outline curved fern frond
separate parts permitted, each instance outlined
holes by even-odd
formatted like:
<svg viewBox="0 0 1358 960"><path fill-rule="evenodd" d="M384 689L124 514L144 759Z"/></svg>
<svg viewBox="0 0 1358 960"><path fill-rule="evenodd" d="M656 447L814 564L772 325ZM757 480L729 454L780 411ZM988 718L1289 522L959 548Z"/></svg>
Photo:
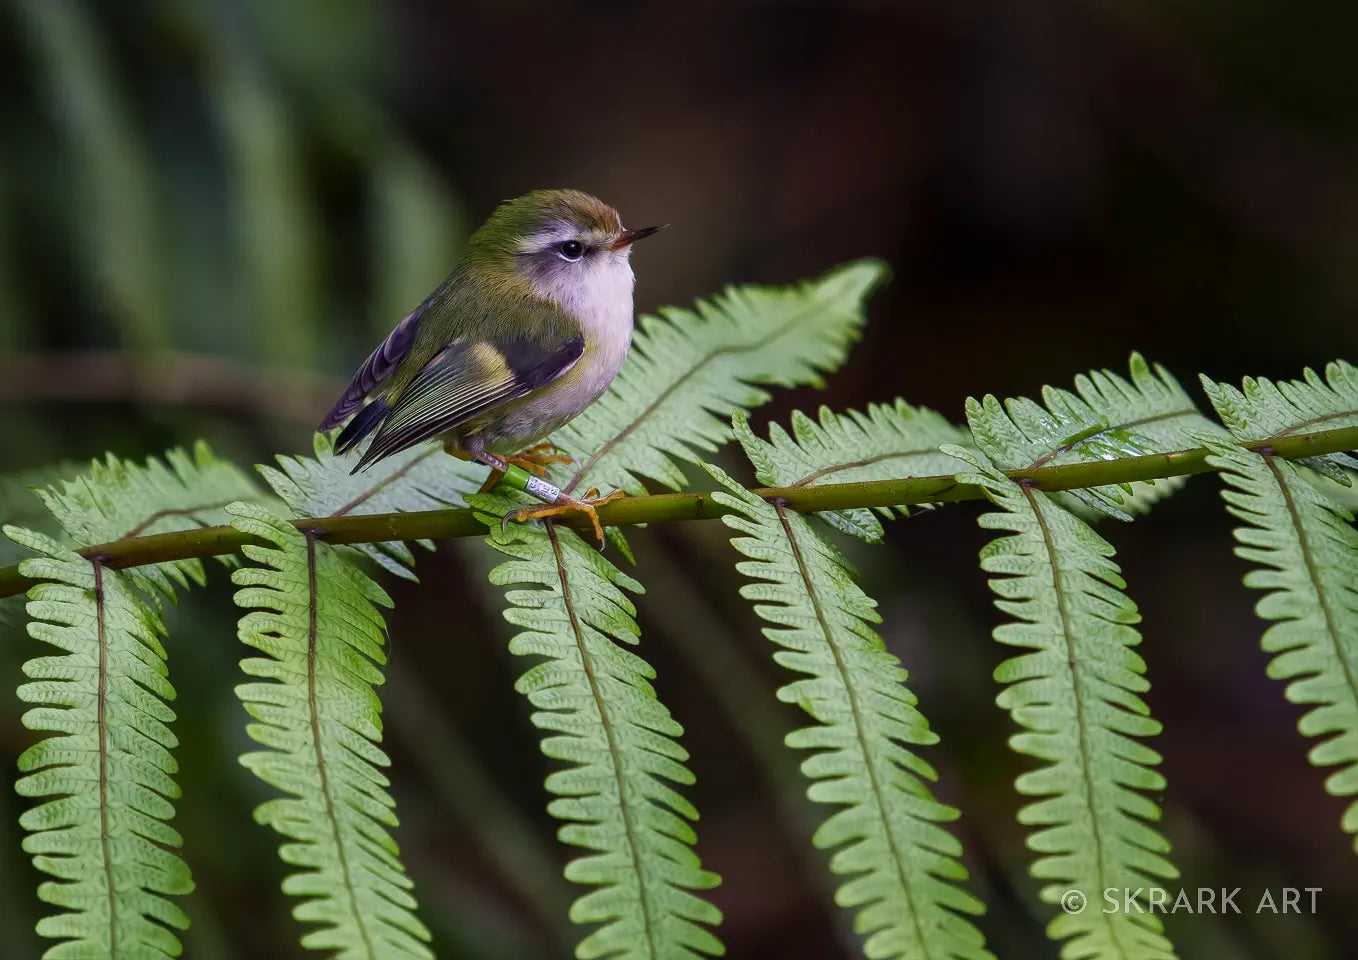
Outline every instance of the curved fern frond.
<svg viewBox="0 0 1358 960"><path fill-rule="evenodd" d="M487 541L510 559L490 572L492 584L532 584L533 588L508 590L505 619L523 630L510 641L511 653L543 659L523 674L515 686L535 707L531 722L547 734L540 744L544 755L571 765L548 776L549 812L564 823L559 839L594 852L570 862L565 873L568 880L598 888L576 899L570 914L575 923L602 924L577 946L577 957L625 960L683 960L724 953L722 944L705 926L721 922L719 910L692 892L717 886L720 878L702 868L694 846L697 810L674 786L694 783L684 748L677 741L683 730L654 695L654 668L622 645L638 643L634 606L624 591L640 592L641 587L570 530L548 524L544 527L515 526ZM495 496L470 498L488 524L496 529L509 502Z"/></svg>
<svg viewBox="0 0 1358 960"><path fill-rule="evenodd" d="M359 452L336 458L330 437L318 433L314 437L314 458L278 455L279 468L262 465L258 467L266 481L297 517L337 516L420 511L464 506L463 496L477 490L487 473L487 467L446 456L438 446L423 446L394 455L363 474L349 475ZM402 541L353 545L390 573L411 580L414 555ZM433 543L420 540L421 545L432 550Z"/></svg>
<svg viewBox="0 0 1358 960"><path fill-rule="evenodd" d="M143 466L108 455L104 461L93 461L85 472L73 479L36 492L78 546L83 547L129 537L226 523L225 505L238 500L264 500L259 488L231 463L216 458L206 443L197 443L192 455L179 447L167 451L163 460L150 457ZM174 597L174 582L183 587L206 582L202 564L199 559L187 559L138 568L133 576Z"/></svg>
<svg viewBox="0 0 1358 960"><path fill-rule="evenodd" d="M792 435L776 423L770 427L769 441L760 440L748 426L748 417L741 411L733 418L733 429L762 484L769 486L813 486L823 483L857 482L919 476L952 475L966 465L938 450L941 444L970 444L970 433L928 408L915 408L898 398L893 405L871 404L865 414L852 409L839 415L822 406L818 423L799 410L791 414ZM880 542L884 530L871 508L826 511L818 514L837 530L870 542ZM907 507L877 508L881 517L908 516Z"/></svg>
<svg viewBox="0 0 1358 960"><path fill-rule="evenodd" d="M1261 619L1275 622L1263 633L1262 648L1274 656L1268 668L1269 677L1287 682L1286 697L1290 702L1315 706L1298 722L1302 735L1323 738L1308 754L1312 765L1341 767L1326 780L1326 792L1343 797L1358 796L1358 536L1352 512L1309 478L1305 466L1204 437L1212 452L1207 461L1221 472L1226 510L1245 524L1235 529L1236 555L1256 566L1243 580L1248 587L1269 591L1255 608ZM1245 393L1204 380L1209 396L1240 441L1291 433L1305 421L1283 422L1282 400L1306 419L1325 417L1335 397L1309 371L1305 383L1275 385L1267 381L1247 381ZM1332 384L1347 377L1351 387L1358 388L1353 367L1334 363L1330 369ZM1358 834L1358 801L1346 809L1341 825L1346 832ZM1330 473L1340 465L1334 460L1323 463L1310 461Z"/></svg>
<svg viewBox="0 0 1358 960"><path fill-rule="evenodd" d="M769 393L758 385L820 385L822 373L840 365L864 321L864 299L887 275L881 262L864 260L837 267L820 278L785 288L734 286L709 301L700 301L693 310L666 308L658 316L642 316L627 359L609 391L550 439L578 461L554 470L555 481L569 492L594 487L644 494L643 476L677 490L686 483L678 462L699 463L699 451L710 452L730 438L728 419L733 409L747 409L769 400Z"/></svg>
<svg viewBox="0 0 1358 960"><path fill-rule="evenodd" d="M1074 393L1049 386L1042 388L1045 407L1027 398L1014 398L1001 402L989 394L978 404L969 400L968 415L975 443L1002 470L1168 452L1197 446L1196 434L1224 435L1220 427L1200 414L1193 402L1171 374L1158 364L1152 368L1138 353L1131 354L1130 381L1107 369L1076 377ZM1182 484L1156 481L1127 487L1104 486L1055 494L1054 499L1065 507L1093 516L1106 515L1130 521L1132 509L1141 513ZM978 418L971 413L973 404L985 415Z"/></svg>
<svg viewBox="0 0 1358 960"><path fill-rule="evenodd" d="M31 681L19 687L18 698L35 706L22 717L26 728L54 733L23 752L17 764L25 775L15 787L22 796L51 799L24 812L19 821L29 834L24 843L37 869L58 879L40 884L39 898L65 911L39 921L38 934L63 941L48 950L47 958L106 957L118 960L178 957L183 949L173 929L186 929L189 918L167 897L187 894L194 888L188 867L172 849L182 844L179 834L169 826L180 791L172 778L178 767L170 752L178 743L169 726L176 717L165 701L175 698L165 666L164 628L157 612L137 596L130 577L81 557L41 534L6 526L6 536L39 555L21 563L23 574L43 581L28 591L29 634L64 653L31 659L22 668Z"/></svg>
<svg viewBox="0 0 1358 960"><path fill-rule="evenodd" d="M1358 367L1341 360L1327 364L1325 380L1308 367L1301 381L1273 381L1262 378L1245 378L1242 390L1201 377L1205 389L1217 412L1234 437L1241 442L1265 441L1303 432L1314 427L1337 428L1358 424ZM1352 481L1347 471L1358 468L1358 460L1348 454L1338 453L1298 461L1345 485Z"/></svg>
<svg viewBox="0 0 1358 960"><path fill-rule="evenodd" d="M1145 794L1163 791L1166 780L1154 768L1162 758L1140 740L1161 731L1140 694L1149 689L1143 660L1132 650L1140 641L1137 608L1126 595L1112 546L1050 495L1010 480L980 452L951 447L949 452L972 463L978 472L958 476L959 482L980 484L1000 510L979 517L983 529L1009 531L983 548L980 566L990 574L997 607L1017 620L994 629L997 642L1030 650L997 666L995 679L1006 686L996 700L1024 730L1010 739L1011 748L1046 763L1015 781L1020 794L1042 798L1020 810L1020 822L1039 829L1028 838L1028 847L1041 855L1030 868L1033 876L1050 882L1039 892L1044 902L1056 904L1067 891L1078 890L1088 907L1081 912L1058 914L1047 927L1052 939L1070 938L1061 956L1123 960L1162 960L1174 954L1157 915L1132 909L1105 912L1101 898L1104 890L1134 891L1178 876L1166 857L1170 844L1152 823L1160 818L1160 807ZM978 434L1001 435L1005 428L983 422L990 414L972 401L967 412Z"/></svg>
<svg viewBox="0 0 1358 960"><path fill-rule="evenodd" d="M802 763L812 801L841 805L816 831L813 841L818 848L837 850L830 862L832 872L850 878L840 886L835 901L857 911L855 931L866 936L863 953L869 958L989 958L982 934L965 915L983 913L983 904L959 885L967 879L960 842L940 824L956 819L958 811L934 799L925 783L938 779L935 770L909 748L938 742L904 684L907 674L868 624L880 621L873 602L853 580L837 552L799 514L756 498L716 467L707 464L706 470L730 492L715 492L715 499L737 511L722 521L745 536L733 537L733 546L751 560L737 563L738 570L755 581L740 590L768 623L763 633L781 648L773 657L782 666L807 676L779 689L779 700L800 705L818 723L787 735L788 746L818 751Z"/></svg>
<svg viewBox="0 0 1358 960"><path fill-rule="evenodd" d="M273 545L244 547L246 557L257 564L235 570L236 604L251 611L240 618L239 639L266 655L242 660L242 671L263 681L238 685L235 692L256 722L246 726L250 737L268 749L242 755L241 764L288 796L264 802L255 812L255 819L291 840L279 848L283 861L301 869L284 880L283 891L304 899L292 912L299 921L322 924L302 937L302 945L347 960L390 960L431 957L428 931L415 915L416 902L389 829L397 823L387 779L379 770L390 763L381 748L380 704L372 687L383 682L383 621L376 606L391 604L379 586L337 551L258 507L238 502L229 508L235 527Z"/></svg>

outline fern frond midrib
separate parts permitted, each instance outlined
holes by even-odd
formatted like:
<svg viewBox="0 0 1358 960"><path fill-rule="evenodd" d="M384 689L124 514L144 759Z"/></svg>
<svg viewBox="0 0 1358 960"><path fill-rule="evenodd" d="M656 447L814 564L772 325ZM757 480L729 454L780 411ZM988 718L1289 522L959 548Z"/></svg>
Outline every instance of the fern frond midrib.
<svg viewBox="0 0 1358 960"><path fill-rule="evenodd" d="M1316 567L1308 537L1290 488L1272 456L1261 455L1279 487L1288 511L1289 519L1297 536L1309 579L1315 591L1325 622L1327 634L1330 640L1333 653L1342 668L1346 684L1354 698L1358 702L1358 685L1344 648L1340 630L1336 621L1331 600Z"/></svg>
<svg viewBox="0 0 1358 960"><path fill-rule="evenodd" d="M316 668L318 631L316 546L314 533L304 531L308 572L308 636L307 659L308 702L313 746L321 791L344 882L345 892L368 957L377 958L364 913L360 910L347 853L341 836L324 753L316 688Z"/></svg>
<svg viewBox="0 0 1358 960"><path fill-rule="evenodd" d="M94 574L98 659L97 725L99 740L99 792L100 842L109 908L110 955L116 957L118 953L118 915L112 864L108 818L108 751L107 692L108 680L107 659L108 649L102 564L97 558L90 561Z"/></svg>
<svg viewBox="0 0 1358 960"><path fill-rule="evenodd" d="M1106 889L1105 847L1101 832L1090 772L1092 767L1087 736L1088 727L1085 716L1084 692L1081 686L1076 652L1072 635L1067 595L1061 580L1061 568L1055 544L1045 515L1032 489L1025 485L1019 484L1039 524L1052 573L1053 588L1055 593L1063 638L1067 653L1079 738L1082 780L1094 843L1097 850L1098 890ZM1121 955L1128 956L1127 952L1119 937L1118 925L1110 921L1111 914L1100 911L1104 925Z"/></svg>
<svg viewBox="0 0 1358 960"><path fill-rule="evenodd" d="M161 519L178 516L188 517L200 523L193 514L210 510L220 510L232 503L241 500L240 496L222 501L179 508L169 508L156 511L116 539L123 540L136 537L153 524Z"/></svg>
<svg viewBox="0 0 1358 960"><path fill-rule="evenodd" d="M1288 436L1309 427L1322 423L1351 416L1358 416L1358 409L1354 409L1325 415L1300 422L1292 425L1271 435L1268 439L1272 440Z"/></svg>
<svg viewBox="0 0 1358 960"><path fill-rule="evenodd" d="M632 812L621 770L621 753L607 708L607 701L600 690L573 598L564 557L555 525L549 520L544 523L553 552L562 593L562 598L581 660L582 668L587 678L608 746L613 775L618 793L619 806L633 872L637 879L640 894L639 900L649 955L656 960L660 958L655 939L654 923L651 913L646 877L639 852Z"/></svg>
<svg viewBox="0 0 1358 960"><path fill-rule="evenodd" d="M728 354L743 353L759 350L784 334L790 329L804 322L810 316L824 308L824 304L816 303L795 314L788 321L755 342L738 346L727 344L711 350L671 383L649 404L621 430L598 447L586 459L563 489L568 494L577 489L581 480L594 466L603 457L634 432L649 417L681 386L718 357Z"/></svg>
<svg viewBox="0 0 1358 960"><path fill-rule="evenodd" d="M442 451L438 448L431 448L429 451L413 459L329 515L333 517L342 517L376 495L382 490L391 484L400 479L429 457Z"/></svg>
<svg viewBox="0 0 1358 960"><path fill-rule="evenodd" d="M824 613L817 590L811 577L799 544L787 516L785 505L775 501L773 505L796 562L819 626L825 638L845 689L858 743L863 746L865 765L872 791L872 802L877 808L876 815L885 828L886 839L898 880L910 906L910 919L917 941L923 946L926 956L932 956L929 942L919 924L920 908L913 888L903 866L904 858L895 837L877 773L866 745L869 741L862 719L861 707L838 644Z"/></svg>
<svg viewBox="0 0 1358 960"><path fill-rule="evenodd" d="M834 464L815 471L786 485L790 488L796 488L803 487L823 477L839 472L872 465L894 459L937 454L938 450L933 447L919 449L889 452L855 461Z"/></svg>
<svg viewBox="0 0 1358 960"><path fill-rule="evenodd" d="M1036 469L1055 458L1072 450L1085 441L1104 434L1119 430L1129 430L1136 427L1186 416L1199 415L1197 408L1191 407L1140 418L1122 423L1100 427L1077 435L1055 449L1039 458L1025 469Z"/></svg>

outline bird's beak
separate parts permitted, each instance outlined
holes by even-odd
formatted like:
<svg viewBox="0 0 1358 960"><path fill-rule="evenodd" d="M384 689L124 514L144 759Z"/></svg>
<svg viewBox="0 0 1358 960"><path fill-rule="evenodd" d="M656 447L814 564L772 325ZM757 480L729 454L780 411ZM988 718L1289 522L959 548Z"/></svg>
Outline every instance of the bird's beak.
<svg viewBox="0 0 1358 960"><path fill-rule="evenodd" d="M624 230L617 239L610 246L610 250L617 250L628 246L637 241L645 238L667 228L669 224L660 225L630 230Z"/></svg>

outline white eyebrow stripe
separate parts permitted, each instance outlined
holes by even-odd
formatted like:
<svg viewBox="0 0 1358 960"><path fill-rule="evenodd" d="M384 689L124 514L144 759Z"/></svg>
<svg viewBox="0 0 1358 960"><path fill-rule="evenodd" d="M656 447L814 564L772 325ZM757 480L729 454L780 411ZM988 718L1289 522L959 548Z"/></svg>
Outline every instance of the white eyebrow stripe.
<svg viewBox="0 0 1358 960"><path fill-rule="evenodd" d="M588 228L583 228L568 221L557 220L520 239L519 249L521 253L532 253L544 251L565 240L578 239L590 246L605 246L611 239L611 235L606 232Z"/></svg>
<svg viewBox="0 0 1358 960"><path fill-rule="evenodd" d="M522 250L526 252L543 250L559 242L577 237L579 231L577 227L565 221L555 221L523 238L520 245Z"/></svg>

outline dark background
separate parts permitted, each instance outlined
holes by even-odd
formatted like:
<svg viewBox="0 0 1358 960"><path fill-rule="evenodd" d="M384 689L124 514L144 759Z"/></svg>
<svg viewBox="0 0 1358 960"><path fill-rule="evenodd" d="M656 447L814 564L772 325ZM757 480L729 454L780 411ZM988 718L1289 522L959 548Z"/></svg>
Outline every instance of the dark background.
<svg viewBox="0 0 1358 960"><path fill-rule="evenodd" d="M617 206L628 224L675 224L636 253L638 309L691 302L729 282L787 283L862 254L889 260L895 279L872 303L865 339L823 392L783 393L759 418L903 397L959 417L966 396L1029 394L1141 350L1195 388L1194 377L1297 376L1303 367L1358 354L1355 4L1074 0L1006 2L436 2L356 0L12 0L0 12L0 471L101 455L145 456L201 436L241 464L310 449L310 429L359 358L443 275L469 231L502 199L542 186L579 186ZM1184 887L1241 887L1242 916L1173 916L1167 929L1184 956L1339 958L1358 952L1354 855L1294 724L1300 714L1270 679L1213 480L1199 479L1141 523L1108 528L1141 611L1168 790L1160 799ZM569 897L540 784L547 768L519 697L482 545L465 542L420 559L421 587L396 584L387 711L403 852L442 957L565 958L578 934L563 922ZM781 736L801 719L776 701L769 646L735 588L722 526L690 524L637 534L644 654L659 670L659 694L688 730L704 863L722 874L723 936L733 957L855 957L845 916L830 906L824 860L806 841L825 809L811 810ZM886 618L881 629L943 741L926 755L941 771L940 795L964 810L959 826L992 947L1005 957L1051 957L1010 784L1029 764L1004 748L1013 725L994 704L995 614L976 564L975 507L963 505L892 524L886 548L851 550ZM196 879L189 957L300 956L273 842L247 815L265 793L233 760L247 745L231 687L239 656L225 576L170 614L185 797L176 820ZM18 801L0 793L0 956L37 957L35 875L19 852ZM1251 915L1263 889L1323 887L1316 916ZM20 661L39 652L13 618L0 628L1 690L17 686ZM0 711L5 769L29 741L11 693Z"/></svg>

